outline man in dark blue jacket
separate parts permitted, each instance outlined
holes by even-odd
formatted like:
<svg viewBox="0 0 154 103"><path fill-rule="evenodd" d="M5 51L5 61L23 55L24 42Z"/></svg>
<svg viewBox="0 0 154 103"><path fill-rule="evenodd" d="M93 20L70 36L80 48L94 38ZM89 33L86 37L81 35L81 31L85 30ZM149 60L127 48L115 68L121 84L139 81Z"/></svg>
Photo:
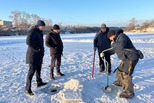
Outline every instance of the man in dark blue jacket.
<svg viewBox="0 0 154 103"><path fill-rule="evenodd" d="M95 52L98 48L98 54L99 54L104 50L108 49L109 47L110 49L110 41L108 37L107 38L107 34L109 30L108 26L107 28L106 25L107 24L102 24L101 26L101 30L95 35L94 42L94 50ZM108 63L109 64L107 68L105 68L104 64L105 66L105 64L101 57L100 58L100 54L99 56L99 64L100 68L99 72L103 72L105 69L109 71L107 71L110 75L111 71L111 62L110 55L106 54L105 57L105 58Z"/></svg>
<svg viewBox="0 0 154 103"><path fill-rule="evenodd" d="M108 36L107 34L108 38L113 42L111 42L111 46L112 48L102 52L100 55L102 58L104 55L104 53L113 54L115 52L120 60L121 60L121 62L118 68L117 69L117 74L116 76L117 80L112 84L115 84L117 86L121 86L125 89L124 90L120 95L121 98L132 98L134 95L134 90L133 88L134 84L132 82L132 75L134 71L134 69L139 59L139 56L136 49L130 39L126 34L124 34L122 29L120 29L116 31L113 30L109 31Z"/></svg>
<svg viewBox="0 0 154 103"><path fill-rule="evenodd" d="M26 43L28 46L27 52L26 55L26 63L29 64L29 70L27 76L26 84L26 88L25 93L29 95L34 95L31 89L31 82L34 74L36 71L36 79L38 88L40 86L46 85L47 83L42 82L41 75L41 67L44 54L44 48L43 35L42 31L44 30L45 26L45 25L44 21L40 20L37 23L37 25L33 26L30 31L29 31L26 39Z"/></svg>

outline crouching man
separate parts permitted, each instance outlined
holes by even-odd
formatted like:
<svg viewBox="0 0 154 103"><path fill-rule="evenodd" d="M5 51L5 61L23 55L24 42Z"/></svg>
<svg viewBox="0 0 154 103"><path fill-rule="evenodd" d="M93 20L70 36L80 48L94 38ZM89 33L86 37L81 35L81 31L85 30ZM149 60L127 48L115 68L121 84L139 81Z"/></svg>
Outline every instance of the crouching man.
<svg viewBox="0 0 154 103"><path fill-rule="evenodd" d="M63 43L62 41L59 32L60 34L60 28L56 23L53 27L52 31L48 34L46 36L46 47L47 45L50 49L50 54L52 58L51 60L50 71L50 78L51 80L55 80L54 75L54 67L56 67L57 73L57 75L64 76L64 74L62 74L60 70L61 62L61 57L63 53Z"/></svg>
<svg viewBox="0 0 154 103"><path fill-rule="evenodd" d="M113 48L104 51L99 55L102 57L107 53L113 54L115 52L120 60L121 60L121 62L119 66L116 71L116 79L117 79L113 84L117 86L122 86L124 90L120 95L119 97L124 98L132 98L134 95L134 87L133 89L134 84L132 82L132 75L134 71L134 69L139 59L139 56L136 49L132 43L129 37L125 34L124 34L122 29L120 29L116 31L112 30L111 29L107 35L108 37L112 42L111 43L111 47Z"/></svg>

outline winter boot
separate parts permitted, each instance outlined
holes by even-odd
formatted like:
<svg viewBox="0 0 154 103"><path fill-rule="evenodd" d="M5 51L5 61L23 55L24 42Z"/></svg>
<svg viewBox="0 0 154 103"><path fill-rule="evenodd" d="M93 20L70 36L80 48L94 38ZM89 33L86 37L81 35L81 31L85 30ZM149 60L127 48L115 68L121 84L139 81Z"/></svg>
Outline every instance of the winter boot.
<svg viewBox="0 0 154 103"><path fill-rule="evenodd" d="M117 86L122 86L119 80L117 80L112 83Z"/></svg>
<svg viewBox="0 0 154 103"><path fill-rule="evenodd" d="M104 70L104 69L103 65L100 65L100 69L99 72L103 72Z"/></svg>
<svg viewBox="0 0 154 103"><path fill-rule="evenodd" d="M50 78L51 80L55 80L54 75L54 68L51 68L50 74Z"/></svg>
<svg viewBox="0 0 154 103"><path fill-rule="evenodd" d="M41 83L37 83L37 87L43 86L47 84L46 82L39 82Z"/></svg>
<svg viewBox="0 0 154 103"><path fill-rule="evenodd" d="M122 92L119 96L121 98L130 98L134 97L135 94L133 93L127 92L126 91Z"/></svg>
<svg viewBox="0 0 154 103"><path fill-rule="evenodd" d="M43 86L47 84L48 83L42 82L42 79L39 80L37 80L37 87Z"/></svg>
<svg viewBox="0 0 154 103"><path fill-rule="evenodd" d="M63 73L59 72L57 72L57 75L61 76L65 76Z"/></svg>
<svg viewBox="0 0 154 103"><path fill-rule="evenodd" d="M57 69L57 75L61 76L65 76L62 72L61 74L60 67L55 68Z"/></svg>
<svg viewBox="0 0 154 103"><path fill-rule="evenodd" d="M50 73L50 78L51 80L55 80L54 76L51 74Z"/></svg>
<svg viewBox="0 0 154 103"><path fill-rule="evenodd" d="M33 96L34 94L31 90L27 91L29 90L25 90L25 94L30 95L28 96Z"/></svg>

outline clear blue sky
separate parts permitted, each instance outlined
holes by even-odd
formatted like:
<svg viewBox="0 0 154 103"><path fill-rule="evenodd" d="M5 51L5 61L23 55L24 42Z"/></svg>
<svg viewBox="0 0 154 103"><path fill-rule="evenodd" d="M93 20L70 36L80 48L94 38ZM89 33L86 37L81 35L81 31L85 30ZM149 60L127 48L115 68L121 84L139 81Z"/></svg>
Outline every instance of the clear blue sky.
<svg viewBox="0 0 154 103"><path fill-rule="evenodd" d="M36 14L41 17L44 18L48 19L52 19L53 23L57 23L61 22L64 25L82 25L95 26L99 26L102 24L100 23L105 23L109 26L123 26L127 25L131 18L135 17L138 21L140 23L146 20L150 20L154 19L154 0L0 0L0 19L9 20L9 18L10 12L15 10L24 11L30 14Z"/></svg>

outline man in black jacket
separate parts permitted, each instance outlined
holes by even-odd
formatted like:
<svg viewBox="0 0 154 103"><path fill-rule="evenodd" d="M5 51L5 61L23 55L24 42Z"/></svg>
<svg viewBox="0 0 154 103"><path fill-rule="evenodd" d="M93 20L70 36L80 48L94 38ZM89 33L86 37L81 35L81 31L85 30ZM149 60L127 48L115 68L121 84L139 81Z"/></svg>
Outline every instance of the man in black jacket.
<svg viewBox="0 0 154 103"><path fill-rule="evenodd" d="M27 52L26 55L26 63L29 64L29 70L27 75L26 88L25 93L29 95L34 95L31 89L31 82L34 74L36 71L36 79L38 88L40 86L46 85L47 83L42 82L41 75L41 67L44 54L44 49L43 36L42 31L44 30L45 26L45 25L44 21L40 20L39 20L36 25L32 27L30 31L29 31L26 39L26 43L28 46Z"/></svg>
<svg viewBox="0 0 154 103"><path fill-rule="evenodd" d="M108 37L107 38L107 34L109 30L108 26L107 28L106 25L107 24L102 24L101 26L101 30L95 35L94 42L94 50L95 52L98 48L98 54L99 54L104 50L108 49L109 47L110 49L110 41ZM110 55L106 54L105 57L105 58L108 63L109 64L107 68L105 68L104 64L105 64L101 57L100 58L100 54L99 56L99 64L100 68L99 72L103 72L105 69L109 71L107 71L110 75L111 71L111 62Z"/></svg>
<svg viewBox="0 0 154 103"><path fill-rule="evenodd" d="M130 39L126 34L124 34L122 29L120 29L116 31L113 30L109 31L108 35L109 39L113 42L111 44L112 48L102 52L100 55L102 58L104 55L104 53L113 54L115 52L120 60L121 60L121 62L118 68L117 69L117 74L116 76L117 80L112 84L115 84L117 86L121 86L125 89L124 90L120 95L121 98L132 98L134 95L134 90L133 88L134 84L132 82L132 77L133 77L132 75L134 71L134 69L139 59L139 56L136 49Z"/></svg>
<svg viewBox="0 0 154 103"><path fill-rule="evenodd" d="M64 76L64 74L62 74L60 70L61 62L61 57L63 53L63 43L62 41L59 32L60 34L60 28L56 23L53 27L53 29L50 33L46 35L46 47L47 45L50 49L50 56L52 57L51 61L50 70L50 78L51 80L55 80L54 75L54 67L56 67L57 73L57 75Z"/></svg>

